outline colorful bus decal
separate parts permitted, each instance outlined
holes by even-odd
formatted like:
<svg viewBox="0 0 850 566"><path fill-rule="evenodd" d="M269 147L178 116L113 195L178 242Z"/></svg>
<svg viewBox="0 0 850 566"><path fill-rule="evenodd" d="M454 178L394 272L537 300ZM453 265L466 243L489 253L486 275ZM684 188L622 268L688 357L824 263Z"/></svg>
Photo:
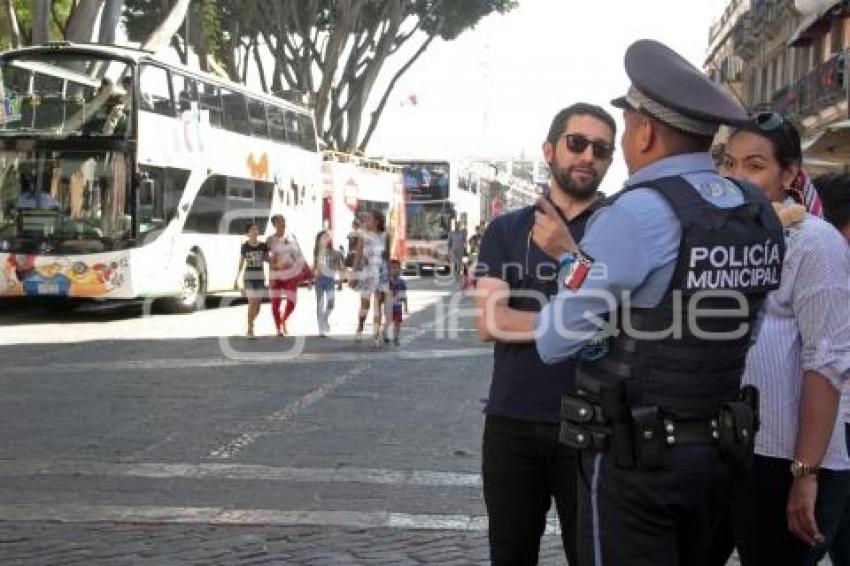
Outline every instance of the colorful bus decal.
<svg viewBox="0 0 850 566"><path fill-rule="evenodd" d="M129 257L128 251L114 254L76 255L72 258L60 256L40 256L21 254L0 254L0 296L46 296L69 297L97 297L130 296Z"/></svg>

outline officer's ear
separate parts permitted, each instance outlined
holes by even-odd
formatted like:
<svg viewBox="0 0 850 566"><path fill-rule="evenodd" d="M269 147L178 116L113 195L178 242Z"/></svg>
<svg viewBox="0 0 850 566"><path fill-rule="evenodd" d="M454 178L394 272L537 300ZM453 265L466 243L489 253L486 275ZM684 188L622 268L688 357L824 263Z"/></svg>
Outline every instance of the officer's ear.
<svg viewBox="0 0 850 566"><path fill-rule="evenodd" d="M659 132L655 122L647 117L641 115L638 123L638 127L636 136L636 144L637 148L640 153L647 153L659 142Z"/></svg>
<svg viewBox="0 0 850 566"><path fill-rule="evenodd" d="M551 142L547 140L542 145L542 149L544 158L547 163L554 163L555 150L554 146Z"/></svg>

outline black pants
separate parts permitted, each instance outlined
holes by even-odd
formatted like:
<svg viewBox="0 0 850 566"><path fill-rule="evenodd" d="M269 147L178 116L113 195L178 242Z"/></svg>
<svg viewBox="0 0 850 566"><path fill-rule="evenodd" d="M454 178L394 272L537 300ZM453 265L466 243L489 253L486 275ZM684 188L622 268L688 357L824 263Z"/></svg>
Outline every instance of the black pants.
<svg viewBox="0 0 850 566"><path fill-rule="evenodd" d="M557 442L559 425L522 421L489 415L485 420L482 466L484 497L489 519L489 536L492 564L499 566L524 566L537 564L540 542L546 526L546 516L554 498L561 525L563 542L568 563L573 566L577 564L575 547L576 479L576 465L575 452Z"/></svg>
<svg viewBox="0 0 850 566"><path fill-rule="evenodd" d="M790 460L755 455L752 469L747 476L736 482L731 508L721 529L713 553L715 566L725 564L725 559L731 554L732 546L736 546L743 566L806 566L816 564L822 558L839 531L846 505L850 474L822 469L818 478L818 494L815 512L816 521L821 532L826 538L825 542L812 549L788 530L786 508L793 479L790 473ZM840 553L843 545L836 545L835 549Z"/></svg>
<svg viewBox="0 0 850 566"><path fill-rule="evenodd" d="M578 542L579 562L580 566L702 566L710 563L709 553L732 482L732 470L720 461L716 447L693 445L666 449L664 468L653 471L618 468L608 455L585 452L579 454L580 477L578 487Z"/></svg>

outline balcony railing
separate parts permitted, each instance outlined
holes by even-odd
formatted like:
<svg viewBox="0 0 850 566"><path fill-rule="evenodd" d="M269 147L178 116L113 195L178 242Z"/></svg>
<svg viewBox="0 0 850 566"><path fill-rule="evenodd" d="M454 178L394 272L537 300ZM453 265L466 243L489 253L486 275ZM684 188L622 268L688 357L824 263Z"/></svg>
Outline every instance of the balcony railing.
<svg viewBox="0 0 850 566"><path fill-rule="evenodd" d="M774 93L771 100L771 105L774 110L790 117L799 118L813 114L830 105L847 98L848 88L847 74L848 60L850 56L850 49L838 53L805 75L797 82Z"/></svg>

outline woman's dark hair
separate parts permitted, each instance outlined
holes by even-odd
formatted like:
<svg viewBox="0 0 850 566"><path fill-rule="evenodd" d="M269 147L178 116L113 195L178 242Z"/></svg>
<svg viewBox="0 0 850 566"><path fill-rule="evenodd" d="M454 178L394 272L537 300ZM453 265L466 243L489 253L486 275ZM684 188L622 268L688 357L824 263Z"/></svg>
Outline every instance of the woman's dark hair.
<svg viewBox="0 0 850 566"><path fill-rule="evenodd" d="M850 175L838 173L829 173L820 176L812 181L821 199L825 219L839 230L844 230L850 223Z"/></svg>
<svg viewBox="0 0 850 566"><path fill-rule="evenodd" d="M759 115L745 125L739 127L732 132L730 138L741 132L749 132L757 135L771 142L774 150L774 157L783 168L796 164L802 164L801 138L797 129L791 122L777 114ZM765 120L760 116L768 116L775 117L774 120Z"/></svg>
<svg viewBox="0 0 850 566"><path fill-rule="evenodd" d="M278 214L271 216L270 222L271 222L273 226L277 219L278 220L282 221L285 226L285 219L283 215Z"/></svg>
<svg viewBox="0 0 850 566"><path fill-rule="evenodd" d="M375 220L377 224L377 230L380 232L386 232L386 221L384 213L381 211L376 209L371 211L371 215Z"/></svg>
<svg viewBox="0 0 850 566"><path fill-rule="evenodd" d="M257 228L259 231L259 225L255 222L250 222L246 224L245 228L245 232L246 234L250 232L252 228Z"/></svg>
<svg viewBox="0 0 850 566"><path fill-rule="evenodd" d="M314 247L314 258L318 258L318 256L320 249L321 240L324 235L330 233L326 230L322 230L317 233L315 238ZM332 240L329 238L325 247L328 249L333 249Z"/></svg>
<svg viewBox="0 0 850 566"><path fill-rule="evenodd" d="M603 122L611 128L612 132L612 141L616 136L617 127L613 117L601 107L587 103L580 102L572 105L559 111L552 120L546 139L549 142L553 144L557 143L558 139L564 132L568 121L571 117L579 115L585 115L593 117Z"/></svg>

